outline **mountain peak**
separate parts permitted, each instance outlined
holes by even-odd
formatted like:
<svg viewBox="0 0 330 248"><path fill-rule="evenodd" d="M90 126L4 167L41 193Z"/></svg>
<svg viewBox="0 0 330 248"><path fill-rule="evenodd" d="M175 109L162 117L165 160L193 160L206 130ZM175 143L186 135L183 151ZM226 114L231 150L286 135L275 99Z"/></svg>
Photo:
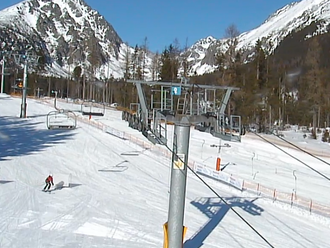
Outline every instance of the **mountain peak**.
<svg viewBox="0 0 330 248"><path fill-rule="evenodd" d="M120 53L120 48L123 43L121 39L111 25L96 11L92 9L82 0L27 0L8 8L0 12L0 19L3 23L0 27L5 35L5 41L2 48L5 50L24 50L22 43L32 43L36 51L40 51L48 57L51 64L56 63L67 71L70 63L74 66L83 65L95 74L103 73L110 70L110 73L118 77L122 76L122 70L118 71L118 66L114 65L109 69L104 67L104 65L110 66L108 60L117 61ZM17 44L12 44L9 40L17 40ZM94 68L90 68L93 64Z"/></svg>
<svg viewBox="0 0 330 248"><path fill-rule="evenodd" d="M193 48L197 48L199 47L203 49L205 49L209 48L210 45L217 40L217 39L212 36L208 36L204 38L199 40L192 45L192 50Z"/></svg>
<svg viewBox="0 0 330 248"><path fill-rule="evenodd" d="M78 66L83 67L92 74L101 77L107 77L110 73L115 77L122 77L125 59L133 49L125 45L112 26L95 10L90 7L82 0L27 0L0 11L0 32L1 50L7 50L24 51L28 45L33 46L34 50L45 55L50 66L56 64L58 68L63 68L64 74ZM237 37L238 44L236 48L242 50L246 56L253 50L257 40L261 41L264 46L271 52L276 49L285 37L310 25L314 22L318 24L317 31L306 36L306 39L322 32L327 32L327 28L330 23L330 0L303 0L299 2L294 2L279 9L265 20L261 25L254 29L243 33ZM214 55L220 51L224 52L228 47L226 39L216 39L211 35L197 41L189 48L185 52L186 57L191 64L190 75L201 74L214 70Z"/></svg>
<svg viewBox="0 0 330 248"><path fill-rule="evenodd" d="M265 49L270 53L278 47L284 38L290 34L310 26L313 22L318 23L318 29L313 33L307 36L306 39L315 35L327 32L327 28L330 24L330 0L303 0L299 2L294 2L284 6L268 17L261 25L254 29L243 33L237 37L238 40L237 49L242 51L246 54L252 52L257 40L261 41ZM226 43L224 38L217 41L207 42L207 37L196 42L191 48L189 57L190 61L194 61L192 73L199 71L201 75L204 72L209 72L215 68L212 59L208 59L210 64L205 64L205 57L211 58L211 54L217 51L226 51Z"/></svg>

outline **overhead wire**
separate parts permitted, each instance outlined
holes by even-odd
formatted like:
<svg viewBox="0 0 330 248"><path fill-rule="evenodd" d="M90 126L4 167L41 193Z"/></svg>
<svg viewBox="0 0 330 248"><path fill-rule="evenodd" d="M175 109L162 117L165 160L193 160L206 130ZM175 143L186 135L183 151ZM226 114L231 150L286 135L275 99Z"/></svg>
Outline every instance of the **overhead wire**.
<svg viewBox="0 0 330 248"><path fill-rule="evenodd" d="M277 137L287 143L293 146L299 150L304 152L304 153L308 154L318 160L330 166L330 163L329 163L326 161L322 159L307 151L294 144L291 142L290 142L287 140L279 136L274 134Z"/></svg>
<svg viewBox="0 0 330 248"><path fill-rule="evenodd" d="M330 181L330 178L317 170L312 167L296 157L287 152L272 142L266 139L260 135L254 132L255 135L261 139L272 145L278 149L292 158L298 161L313 171L326 179Z"/></svg>
<svg viewBox="0 0 330 248"><path fill-rule="evenodd" d="M199 175L191 168L188 166L187 162L182 160L178 155L177 157L196 177L210 190L234 213L249 227L266 243L271 247L274 248L274 246L255 228L240 214L221 196ZM155 136L159 143L160 143L166 147L172 154L176 155L174 151L163 141L159 138L157 136L149 127L148 130L149 131Z"/></svg>

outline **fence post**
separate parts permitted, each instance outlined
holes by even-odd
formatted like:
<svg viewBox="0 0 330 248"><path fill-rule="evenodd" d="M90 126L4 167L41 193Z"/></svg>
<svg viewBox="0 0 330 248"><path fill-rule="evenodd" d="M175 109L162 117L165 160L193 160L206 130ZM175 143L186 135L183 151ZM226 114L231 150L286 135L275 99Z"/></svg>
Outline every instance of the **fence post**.
<svg viewBox="0 0 330 248"><path fill-rule="evenodd" d="M260 187L258 182L257 187L257 194L259 194L259 187Z"/></svg>
<svg viewBox="0 0 330 248"><path fill-rule="evenodd" d="M276 189L274 189L273 196L273 203L276 199Z"/></svg>
<svg viewBox="0 0 330 248"><path fill-rule="evenodd" d="M311 198L310 205L310 215L312 211L312 200Z"/></svg>

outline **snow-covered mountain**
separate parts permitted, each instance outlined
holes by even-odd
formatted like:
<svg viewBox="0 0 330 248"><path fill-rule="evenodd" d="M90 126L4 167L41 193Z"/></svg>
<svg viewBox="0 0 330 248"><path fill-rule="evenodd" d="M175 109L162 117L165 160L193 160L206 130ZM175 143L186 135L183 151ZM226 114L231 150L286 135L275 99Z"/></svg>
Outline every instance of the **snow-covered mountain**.
<svg viewBox="0 0 330 248"><path fill-rule="evenodd" d="M123 77L128 54L133 55L134 49L125 44L112 26L96 11L92 9L82 0L27 0L4 10L0 11L0 50L5 51L11 50L20 51L32 49L42 55L46 56L48 64L48 72L66 75L78 65L100 78L106 78L111 75L116 78ZM243 33L237 37L238 41L237 49L241 49L247 57L253 52L253 48L257 40L261 40L265 48L270 52L274 51L285 37L310 26L314 21L317 25L317 29L307 35L306 39L314 35L327 32L330 21L330 0L303 0L285 6L277 11L258 27L250 31ZM216 39L210 36L198 41L184 52L184 56L190 62L189 74L193 75L215 71L215 54L220 51L225 51L228 45L225 39ZM154 54L148 52L146 64L149 69Z"/></svg>
<svg viewBox="0 0 330 248"><path fill-rule="evenodd" d="M50 1L42 0L27 0L6 9L0 12L1 49L6 51L13 50L21 52L32 46L33 50L45 55L50 59L50 68L47 70L58 68L57 64L63 69L62 74L66 74L76 66L80 65L87 70L91 70L92 65L95 67L93 71L99 76L107 77L107 74L111 74L115 77L121 77L123 74L123 69L121 65L124 58L124 51L132 50L125 45L114 29L97 11L93 10L82 0L54 0ZM61 74L61 70L56 70L56 72Z"/></svg>
<svg viewBox="0 0 330 248"><path fill-rule="evenodd" d="M306 39L311 37L317 35L327 32L330 21L330 0L303 0L299 2L294 2L281 8L271 15L258 27L250 31L243 33L237 37L238 41L237 49L240 49L247 55L252 52L257 40L261 40L264 45L264 48L270 53L276 49L284 38L290 34L303 29L309 26L314 22L317 23L317 30L307 36ZM214 70L214 55L218 47L223 52L226 48L226 39L217 40L213 38L208 37L195 43L192 47L187 50L188 56L188 60L192 62L190 72L191 74L195 73L200 74Z"/></svg>

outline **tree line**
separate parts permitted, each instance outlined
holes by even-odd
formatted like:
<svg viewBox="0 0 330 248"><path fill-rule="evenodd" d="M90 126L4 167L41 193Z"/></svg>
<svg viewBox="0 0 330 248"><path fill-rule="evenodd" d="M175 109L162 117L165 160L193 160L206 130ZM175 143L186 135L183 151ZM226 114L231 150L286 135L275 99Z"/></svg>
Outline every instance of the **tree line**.
<svg viewBox="0 0 330 248"><path fill-rule="evenodd" d="M216 71L199 76L195 75L189 77L191 83L240 87L240 91L235 91L231 97L227 113L241 115L244 125L256 124L261 131L266 131L275 125L282 127L286 124L294 124L317 127L329 126L330 118L330 100L328 96L330 86L328 82L330 75L328 68L330 64L329 56L330 46L328 33L307 38L304 38L312 32L313 28L317 27L317 23L313 23L308 28L289 35L275 49L273 44L265 39L257 40L253 48L249 51L237 49L239 32L234 24L226 28L224 40L228 49L224 51L217 47L214 58ZM90 99L111 103L115 102L124 107L129 107L131 103L138 102L137 93L135 87L132 83L127 83L127 79L145 80L148 72L152 81L179 82L182 77L187 78L190 67L187 57L187 45L182 49L177 39L160 53L153 54L149 51L147 38L145 38L142 45L136 45L132 53L128 44L124 57L123 78L115 79L111 74L101 79L97 79L93 76L100 60L96 55L91 55L89 61L91 66L89 70L78 65L71 71L69 77L61 78L54 78L34 73L29 73L29 95L35 94L38 88L43 90L41 94L49 96L55 88L59 93L59 97L66 97L84 99ZM23 77L23 71L16 66L5 79L11 82ZM157 87L144 86L148 98ZM12 92L12 85L6 84L5 92ZM218 94L217 98L221 99L222 95ZM95 49L100 49L94 45Z"/></svg>

